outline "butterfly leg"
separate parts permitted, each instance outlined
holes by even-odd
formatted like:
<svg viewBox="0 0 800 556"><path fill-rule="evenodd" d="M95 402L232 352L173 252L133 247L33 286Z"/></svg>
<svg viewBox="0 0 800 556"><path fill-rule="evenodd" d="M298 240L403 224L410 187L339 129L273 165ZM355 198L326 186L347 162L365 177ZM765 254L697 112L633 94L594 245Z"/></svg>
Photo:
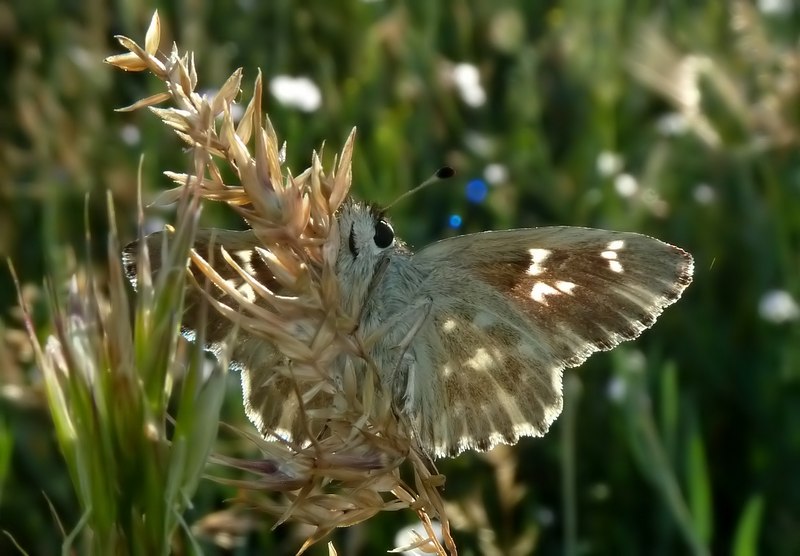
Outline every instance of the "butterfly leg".
<svg viewBox="0 0 800 556"><path fill-rule="evenodd" d="M394 402L402 408L414 404L416 357L408 351L411 344L430 316L433 300L427 296L422 302L415 303L409 310L403 312L403 316L408 317L412 313L416 312L417 316L406 334L393 349L400 350L396 365L392 374L392 393Z"/></svg>
<svg viewBox="0 0 800 556"><path fill-rule="evenodd" d="M390 262L389 257L384 257L378 264L368 286L366 294L359 310L359 314L354 328L353 333L357 332L360 325L364 318L364 314L375 291L385 275Z"/></svg>

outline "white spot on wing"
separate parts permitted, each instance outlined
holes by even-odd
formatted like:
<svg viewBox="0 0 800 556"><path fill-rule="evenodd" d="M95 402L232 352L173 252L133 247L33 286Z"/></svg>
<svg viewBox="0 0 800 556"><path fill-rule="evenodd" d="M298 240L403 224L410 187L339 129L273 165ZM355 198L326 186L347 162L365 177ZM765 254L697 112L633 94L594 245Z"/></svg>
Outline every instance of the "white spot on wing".
<svg viewBox="0 0 800 556"><path fill-rule="evenodd" d="M234 252L234 257L237 261L241 267L249 273L253 274L253 270L252 261L253 251L249 249L245 249Z"/></svg>
<svg viewBox="0 0 800 556"><path fill-rule="evenodd" d="M246 283L242 283L240 279L229 279L224 281L233 289L237 290L247 301L251 302L255 302L256 298L255 293L253 289L250 285Z"/></svg>
<svg viewBox="0 0 800 556"><path fill-rule="evenodd" d="M562 292L568 294L572 294L572 292L577 285L575 283L567 281L555 281L555 287Z"/></svg>
<svg viewBox="0 0 800 556"><path fill-rule="evenodd" d="M466 361L466 365L475 370L482 371L488 370L492 365L493 359L484 348L478 348L470 359Z"/></svg>
<svg viewBox="0 0 800 556"><path fill-rule="evenodd" d="M617 273L622 273L624 270L623 266L618 260L618 255L617 251L621 250L625 245L625 240L615 240L608 243L606 247L606 251L601 252L601 257L608 260L611 271Z"/></svg>
<svg viewBox="0 0 800 556"><path fill-rule="evenodd" d="M455 330L457 326L457 324L455 320L451 319L447 319L442 325L442 329L445 333L449 333Z"/></svg>
<svg viewBox="0 0 800 556"><path fill-rule="evenodd" d="M551 252L551 250L535 248L533 249L529 249L532 263L528 270L528 275L536 276L544 272L544 268L541 263L542 263L547 259Z"/></svg>
<svg viewBox="0 0 800 556"><path fill-rule="evenodd" d="M536 282L533 287L531 291L531 298L535 301L546 305L547 303L544 296L550 295L557 294L561 293L558 290L547 284L543 282Z"/></svg>
<svg viewBox="0 0 800 556"><path fill-rule="evenodd" d="M232 278L230 279L226 279L225 282L229 288L233 289L234 290L238 290L241 284L241 280Z"/></svg>

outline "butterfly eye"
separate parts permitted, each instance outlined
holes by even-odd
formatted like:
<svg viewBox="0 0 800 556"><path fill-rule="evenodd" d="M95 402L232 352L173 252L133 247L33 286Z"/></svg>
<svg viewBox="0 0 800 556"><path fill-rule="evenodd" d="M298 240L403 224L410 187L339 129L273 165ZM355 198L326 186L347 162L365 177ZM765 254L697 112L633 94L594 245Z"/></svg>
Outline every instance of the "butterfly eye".
<svg viewBox="0 0 800 556"><path fill-rule="evenodd" d="M390 246L394 241L395 237L393 229L387 221L383 219L381 219L376 222L374 240L376 246L380 248L385 248Z"/></svg>

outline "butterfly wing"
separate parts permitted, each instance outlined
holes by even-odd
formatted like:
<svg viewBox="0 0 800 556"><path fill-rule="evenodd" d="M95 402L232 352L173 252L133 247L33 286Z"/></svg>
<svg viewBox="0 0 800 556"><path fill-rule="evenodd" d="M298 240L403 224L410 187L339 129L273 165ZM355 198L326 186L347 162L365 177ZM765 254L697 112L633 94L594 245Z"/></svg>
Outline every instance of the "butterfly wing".
<svg viewBox="0 0 800 556"><path fill-rule="evenodd" d="M235 307L236 302L220 288L207 282L205 274L190 260L187 271L194 277L185 289L182 333L190 342L202 336L207 351L218 357L226 345L230 343L231 368L241 372L244 405L247 416L262 434L276 434L288 440L301 438L307 436L298 417L299 404L292 383L278 370L288 362L268 341L241 330L233 331L231 321L216 311L208 301L208 296L221 303ZM259 302L252 289L233 267L224 262L222 247L244 269L270 290L280 294L280 286L255 247L260 245L252 231L235 231L211 229L197 230L193 247L197 253L213 264L215 271L246 298ZM147 236L146 240L154 276L159 272L169 235L159 232ZM137 284L139 243L134 241L123 249L123 267L127 277L135 288ZM306 401L306 407L311 409L329 404L330 400L328 394L320 393L314 400Z"/></svg>
<svg viewBox="0 0 800 556"><path fill-rule="evenodd" d="M431 300L430 316L412 344L418 374L434 368L432 381L416 380L419 387L409 399L411 416L423 444L436 456L453 455L467 449L488 449L500 442L513 443L521 436L542 436L562 410L562 369L580 365L592 352L611 349L622 341L633 339L652 324L664 308L676 301L691 281L693 266L692 257L681 249L644 235L583 228L553 227L480 233L440 241L415 254L412 261L425 277L418 294Z"/></svg>

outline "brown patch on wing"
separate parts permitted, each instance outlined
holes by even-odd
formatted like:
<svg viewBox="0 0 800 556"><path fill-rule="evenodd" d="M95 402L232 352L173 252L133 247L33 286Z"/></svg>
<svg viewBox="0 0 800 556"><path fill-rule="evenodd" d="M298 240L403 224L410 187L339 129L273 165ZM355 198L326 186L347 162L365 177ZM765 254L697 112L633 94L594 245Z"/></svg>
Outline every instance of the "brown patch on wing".
<svg viewBox="0 0 800 556"><path fill-rule="evenodd" d="M681 249L642 235L582 229L570 232L576 236L583 231L587 238L570 242L562 248L545 245L540 251L547 251L547 255L537 264L535 273L530 273L533 263L532 254L524 247L508 254L500 264L478 266L473 270L477 276L511 298L544 335L554 354L568 366L580 364L593 351L611 349L622 341L635 338L645 329L651 326L664 308L674 302L691 281L693 259ZM624 244L610 256L608 246L617 241ZM568 234L571 229L559 229Z"/></svg>

